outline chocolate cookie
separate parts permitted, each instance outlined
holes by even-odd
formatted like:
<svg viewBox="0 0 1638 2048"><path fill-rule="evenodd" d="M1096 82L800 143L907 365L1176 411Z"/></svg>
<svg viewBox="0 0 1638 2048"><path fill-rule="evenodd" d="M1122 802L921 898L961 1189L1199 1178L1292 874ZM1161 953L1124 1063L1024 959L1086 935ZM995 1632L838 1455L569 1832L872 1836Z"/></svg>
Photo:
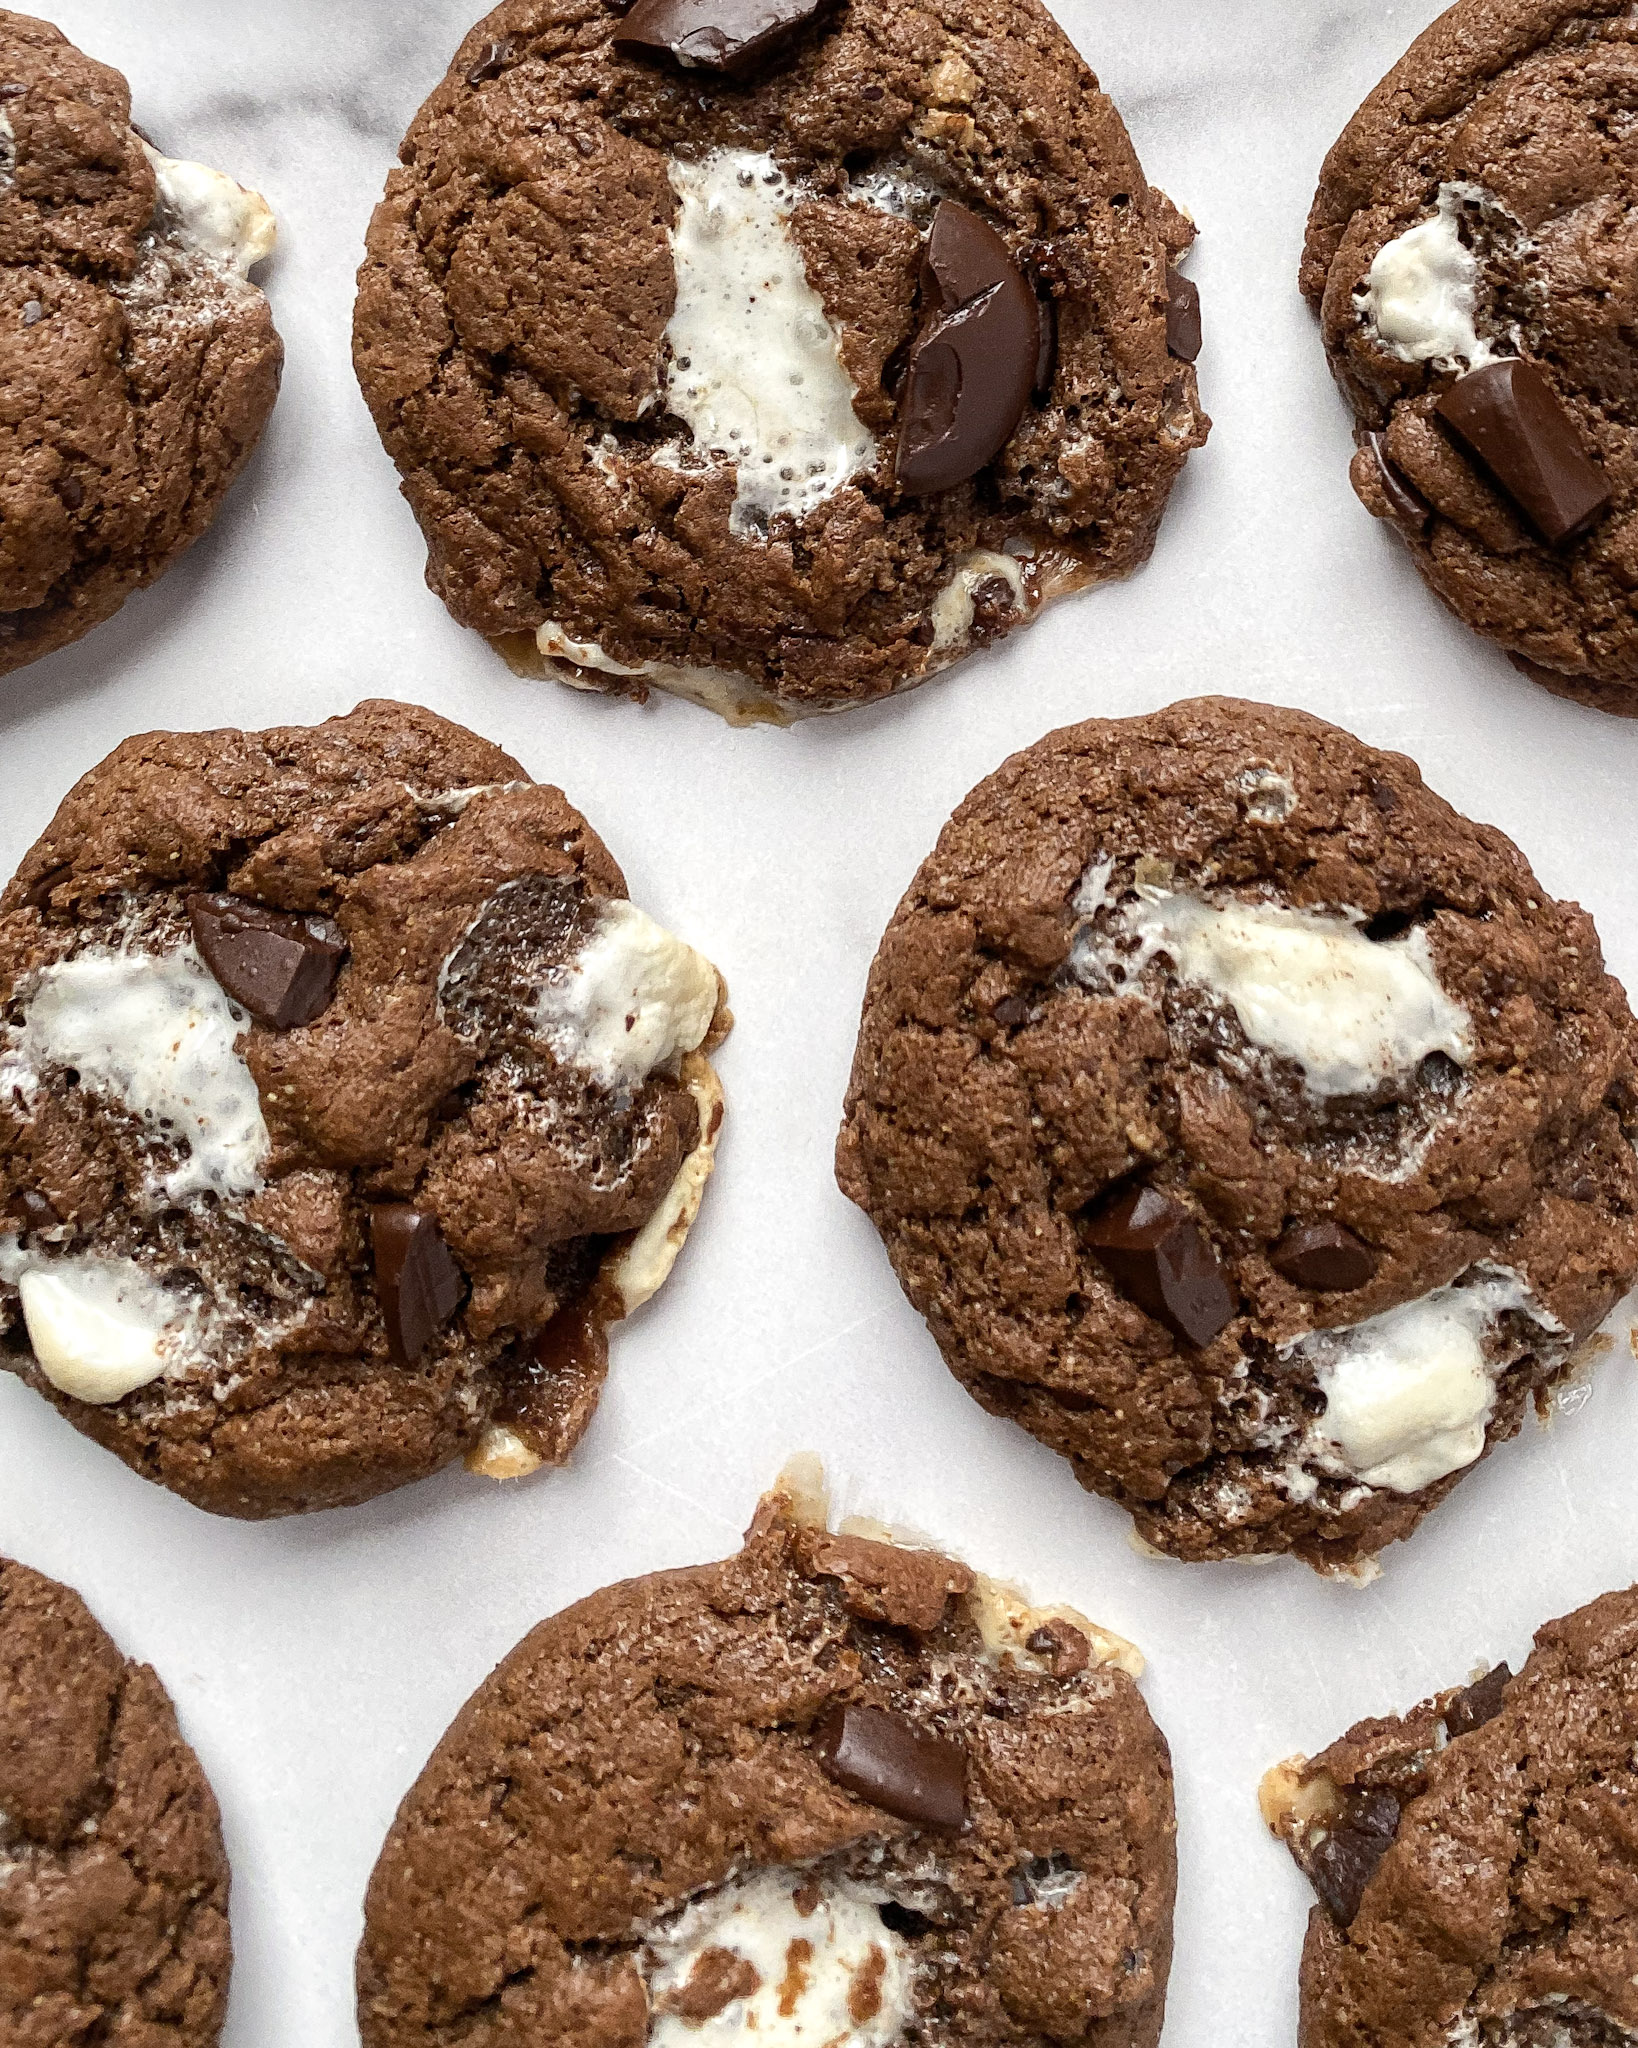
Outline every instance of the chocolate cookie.
<svg viewBox="0 0 1638 2048"><path fill-rule="evenodd" d="M765 1498L737 1557L610 1587L535 1628L470 1699L401 1806L370 1883L357 1973L364 2048L571 2040L583 2048L826 2044L1087 2042L1099 2048L1149 2048L1159 2039L1170 1958L1175 1859L1170 1757L1134 1683L1138 1654L1067 1608L1039 1609L952 1559L870 1535L828 1533L822 1491L805 1472Z"/></svg>
<svg viewBox="0 0 1638 2048"><path fill-rule="evenodd" d="M1407 2048L1618 2048L1638 2037L1638 1937L1632 1914L1630 1814L1638 1795L1632 1731L1638 1723L1638 1589L1605 1596L1536 1632L1534 1651L1517 1677L1504 1664L1397 1717L1363 1721L1312 1761L1299 1756L1267 1773L1261 1795L1264 1816L1311 1878L1320 1902L1311 1912L1301 1971L1301 2048L1392 2042Z"/></svg>
<svg viewBox="0 0 1638 2048"><path fill-rule="evenodd" d="M1291 1550L1322 1570L1353 1571L1416 1523L1548 1388L1638 1271L1637 1028L1583 911L1547 897L1512 844L1426 791L1414 766L1301 713L1203 698L1142 718L1071 726L1015 756L962 803L895 914L871 973L837 1158L841 1186L876 1222L905 1290L968 1391L1071 1459L1083 1484L1126 1505L1146 1541L1185 1560Z"/></svg>
<svg viewBox="0 0 1638 2048"><path fill-rule="evenodd" d="M1356 415L1353 486L1369 510L1394 524L1429 584L1468 624L1510 650L1518 666L1559 692L1625 715L1638 713L1638 369L1632 352L1634 250L1638 250L1638 140L1625 113L1638 89L1638 50L1625 0L1460 0L1422 35L1361 107L1327 158L1310 218L1300 282L1321 316L1331 366Z"/></svg>
<svg viewBox="0 0 1638 2048"><path fill-rule="evenodd" d="M653 686L706 703L738 722L840 708L913 684L1026 618L1054 593L1129 572L1148 556L1172 481L1207 431L1192 366L1200 341L1197 293L1173 268L1194 228L1144 177L1120 117L1039 0L840 0L638 0L508 0L473 31L409 131L370 232L356 310L355 358L364 392L428 542L430 587L523 671L640 699Z"/></svg>
<svg viewBox="0 0 1638 2048"><path fill-rule="evenodd" d="M723 1098L706 1056L729 1022L716 969L626 900L620 869L577 811L496 747L418 708L379 701L315 728L148 735L127 741L75 787L0 899L0 1220L0 1359L142 1474L216 1513L255 1518L364 1500L460 1457L497 1477L565 1459L594 1410L607 1360L605 1326L649 1298L670 1270L710 1172Z"/></svg>
<svg viewBox="0 0 1638 2048"><path fill-rule="evenodd" d="M129 89L122 75L82 55L49 23L0 9L0 382L9 398L0 433L0 674L76 640L158 576L204 532L260 436L276 397L283 353L266 300L248 273L274 249L274 220L263 198L201 164L166 158L132 127Z"/></svg>
<svg viewBox="0 0 1638 2048"><path fill-rule="evenodd" d="M173 1704L152 1669L126 1661L74 1592L15 1562L0 1558L0 2036L9 2048L54 2048L108 2042L206 2048L220 2039L231 1963L228 1911L229 1875L216 1803L196 1757L178 1730Z"/></svg>

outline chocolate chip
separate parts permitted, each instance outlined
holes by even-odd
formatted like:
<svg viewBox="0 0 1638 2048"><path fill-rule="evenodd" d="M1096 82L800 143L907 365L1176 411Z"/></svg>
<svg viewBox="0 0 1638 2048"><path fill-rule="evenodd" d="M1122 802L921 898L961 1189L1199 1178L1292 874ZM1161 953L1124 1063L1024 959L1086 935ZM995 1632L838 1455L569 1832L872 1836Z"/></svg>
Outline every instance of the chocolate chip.
<svg viewBox="0 0 1638 2048"><path fill-rule="evenodd" d="M371 1238L377 1288L392 1360L401 1365L413 1365L459 1305L465 1283L434 1219L404 1203L374 1205L370 1212Z"/></svg>
<svg viewBox="0 0 1638 2048"><path fill-rule="evenodd" d="M1495 1718L1502 1711L1504 1690L1513 1675L1508 1664L1503 1661L1457 1695L1447 1707L1443 1716L1448 1737L1453 1739L1472 1732Z"/></svg>
<svg viewBox="0 0 1638 2048"><path fill-rule="evenodd" d="M1585 451L1574 424L1539 370L1518 358L1491 362L1459 378L1437 402L1439 416L1550 546L1564 546L1584 534L1609 506L1610 492L1603 472Z"/></svg>
<svg viewBox="0 0 1638 2048"><path fill-rule="evenodd" d="M1365 1890L1398 1833L1401 1816L1400 1804L1391 1792L1377 1787L1351 1795L1341 1818L1330 1824L1324 1837L1309 1853L1309 1874L1318 1896L1339 1925L1349 1927L1358 1912Z"/></svg>
<svg viewBox="0 0 1638 2048"><path fill-rule="evenodd" d="M1047 1661L1050 1672L1056 1677L1071 1677L1087 1669L1090 1661L1090 1643L1083 1631L1060 1619L1053 1619L1032 1632L1026 1640L1025 1649Z"/></svg>
<svg viewBox="0 0 1638 2048"><path fill-rule="evenodd" d="M996 1002L991 1013L993 1020L1005 1029L1015 1029L1027 1021L1029 1014L1029 1006L1023 999L1015 995L1006 995Z"/></svg>
<svg viewBox="0 0 1638 2048"><path fill-rule="evenodd" d="M514 59L515 46L509 38L491 40L465 76L468 86L475 87L500 75Z"/></svg>
<svg viewBox="0 0 1638 2048"><path fill-rule="evenodd" d="M1023 415L1040 369L1042 316L1039 302L996 231L960 203L943 199L934 216L923 263L922 286L927 316L909 355L894 473L900 490L913 496L948 489L976 474L1003 449Z"/></svg>
<svg viewBox="0 0 1638 2048"><path fill-rule="evenodd" d="M241 898L221 894L189 896L186 906L196 943L210 971L226 993L259 1020L282 1030L312 1022L330 1004L348 948L315 932L303 917L268 910Z"/></svg>
<svg viewBox="0 0 1638 2048"><path fill-rule="evenodd" d="M27 1230L45 1230L57 1226L61 1220L55 1208L47 1197L35 1190L24 1190L13 1196L13 1211Z"/></svg>
<svg viewBox="0 0 1638 2048"><path fill-rule="evenodd" d="M1386 452L1386 437L1378 432L1369 432L1363 438L1362 444L1376 465L1383 497L1394 520L1421 535L1427 534L1434 517L1433 509L1391 464Z"/></svg>
<svg viewBox="0 0 1638 2048"><path fill-rule="evenodd" d="M1167 348L1172 355L1191 364L1197 360L1202 344L1202 329L1199 288L1196 284L1173 267L1167 273L1168 296L1166 318Z"/></svg>
<svg viewBox="0 0 1638 2048"><path fill-rule="evenodd" d="M32 327L44 318L44 308L42 303L34 298L24 303L21 319L24 327Z"/></svg>
<svg viewBox="0 0 1638 2048"><path fill-rule="evenodd" d="M1234 1300L1212 1245L1181 1204L1151 1188L1138 1188L1116 1198L1086 1221L1083 1233L1123 1294L1190 1345L1207 1346L1235 1315Z"/></svg>
<svg viewBox="0 0 1638 2048"><path fill-rule="evenodd" d="M1275 1268L1296 1286L1315 1292L1351 1292L1363 1286L1373 1277L1378 1264L1376 1253L1345 1227L1331 1220L1288 1228L1270 1255Z"/></svg>
<svg viewBox="0 0 1638 2048"><path fill-rule="evenodd" d="M58 479L55 486L58 496L67 509L76 510L83 506L85 495L84 487L77 477L70 473Z"/></svg>
<svg viewBox="0 0 1638 2048"><path fill-rule="evenodd" d="M638 0L613 36L614 47L627 53L668 56L685 68L698 68L740 79L764 65L802 27L818 15L828 0Z"/></svg>
<svg viewBox="0 0 1638 2048"><path fill-rule="evenodd" d="M916 1825L952 1832L964 1827L967 1815L965 1791L966 1755L960 1745L921 1730L903 1714L852 1704L833 1708L815 1732L821 1766L832 1781L870 1803Z"/></svg>

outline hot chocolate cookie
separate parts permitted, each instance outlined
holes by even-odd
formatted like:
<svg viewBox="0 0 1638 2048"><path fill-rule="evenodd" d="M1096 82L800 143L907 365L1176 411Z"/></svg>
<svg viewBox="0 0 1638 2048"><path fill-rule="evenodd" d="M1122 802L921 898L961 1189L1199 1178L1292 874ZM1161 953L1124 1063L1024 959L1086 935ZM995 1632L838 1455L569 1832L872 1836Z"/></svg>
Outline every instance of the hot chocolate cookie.
<svg viewBox="0 0 1638 2048"><path fill-rule="evenodd" d="M248 274L274 248L274 220L262 197L201 164L165 157L132 126L129 89L123 76L81 54L49 23L0 9L0 381L9 396L0 442L0 674L66 645L114 613L132 591L156 579L206 528L260 436L276 397L282 354L267 302Z"/></svg>
<svg viewBox="0 0 1638 2048"><path fill-rule="evenodd" d="M1638 1591L1610 1594L1536 1632L1534 1653L1515 1677L1504 1664L1397 1717L1362 1721L1315 1759L1298 1756L1269 1772L1261 1788L1264 1815L1310 1877L1320 1902L1310 1915L1301 1973L1301 2048L1341 2048L1369 2040L1418 2048L1621 2048L1638 2034L1638 1940L1632 1921L1628 1815L1638 1794L1632 1733L1638 1712Z"/></svg>
<svg viewBox="0 0 1638 2048"><path fill-rule="evenodd" d="M20 1564L0 1558L0 2036L10 2048L65 2048L65 2044L121 2041L208 2048L220 2038L230 1972L229 1877L216 1803L196 1757L179 1732L172 1703L153 1670L125 1660L76 1594Z"/></svg>
<svg viewBox="0 0 1638 2048"><path fill-rule="evenodd" d="M1207 431L1191 366L1200 344L1197 294L1174 270L1194 229L1144 178L1120 117L1039 0L734 5L675 0L507 0L473 32L410 129L371 228L356 312L355 357L364 392L429 544L428 581L453 611L528 671L627 696L666 688L743 720L841 708L912 684L1025 619L1055 592L1128 572L1148 556L1172 481Z"/></svg>
<svg viewBox="0 0 1638 2048"><path fill-rule="evenodd" d="M77 785L0 900L0 1360L134 1468L209 1510L252 1518L358 1501L429 1473L458 1456L499 1477L565 1459L595 1407L606 1362L605 1326L651 1296L671 1268L710 1171L723 1099L706 1056L729 1024L721 983L710 963L627 900L619 869L583 817L496 747L416 707L376 701L316 728L149 735L127 741Z"/></svg>
<svg viewBox="0 0 1638 2048"><path fill-rule="evenodd" d="M534 1629L468 1701L402 1805L370 1883L358 1969L360 2028L366 2048L572 2040L589 2048L712 2048L1066 2041L1149 2048L1159 2039L1170 1958L1175 1859L1170 1757L1135 1684L1138 1653L1065 1607L1038 1610L951 1558L868 1534L828 1532L823 1501L788 1476L763 1504L737 1557L607 1588Z"/></svg>
<svg viewBox="0 0 1638 2048"><path fill-rule="evenodd" d="M1128 1506L1145 1541L1186 1560L1292 1550L1320 1569L1352 1571L1417 1522L1538 1401L1638 1272L1637 1028L1584 911L1549 897L1499 831L1467 821L1424 787L1414 765L1298 712L1206 698L1142 718L1067 727L1016 756L963 802L895 914L871 973L837 1160L842 1189L868 1212L952 1370L979 1400L1071 1458L1082 1483Z"/></svg>
<svg viewBox="0 0 1638 2048"><path fill-rule="evenodd" d="M1638 711L1638 441L1633 412L1638 380L1631 344L1632 251L1638 244L1638 141L1625 114L1638 87L1638 53L1625 0L1461 0L1422 35L1360 108L1327 158L1309 222L1301 286L1320 313L1331 366L1356 415L1353 486L1369 510L1395 526L1427 581L1464 621L1510 650L1518 666L1559 692L1627 715Z"/></svg>

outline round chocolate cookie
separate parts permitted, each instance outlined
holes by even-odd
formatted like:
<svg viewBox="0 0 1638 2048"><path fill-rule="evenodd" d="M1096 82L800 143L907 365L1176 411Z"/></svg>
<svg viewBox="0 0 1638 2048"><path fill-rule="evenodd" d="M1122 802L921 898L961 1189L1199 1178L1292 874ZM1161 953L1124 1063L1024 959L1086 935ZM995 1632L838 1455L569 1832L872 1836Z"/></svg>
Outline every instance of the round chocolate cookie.
<svg viewBox="0 0 1638 2048"><path fill-rule="evenodd" d="M1632 345L1634 257L1638 249L1638 136L1626 114L1638 90L1638 49L1626 0L1460 0L1417 40L1362 106L1326 159L1309 222L1300 282L1321 316L1331 366L1356 415L1353 486L1370 511L1395 525L1428 583L1466 623L1508 648L1518 666L1559 692L1624 715L1638 713L1638 374Z"/></svg>
<svg viewBox="0 0 1638 2048"><path fill-rule="evenodd" d="M524 671L641 699L654 686L706 703L738 722L842 708L915 683L1019 622L1055 593L1130 571L1148 556L1171 483L1209 428L1197 400L1198 295L1172 268L1194 228L1145 180L1120 117L1040 0L636 0L507 0L471 33L408 133L369 234L354 323L361 385L428 543L430 587Z"/></svg>
<svg viewBox="0 0 1638 2048"><path fill-rule="evenodd" d="M892 2043L1000 2044L1077 2041L1104 2048L1151 2048L1160 2036L1171 1947L1175 1831L1169 1754L1135 1684L1139 1655L1067 1608L1039 1609L952 1559L871 1535L828 1533L822 1495L789 1474L763 1504L737 1557L607 1588L534 1629L467 1702L401 1806L369 1886L357 1975L364 2048L572 2040L580 2048L889 2048Z"/></svg>
<svg viewBox="0 0 1638 2048"><path fill-rule="evenodd" d="M670 1270L710 1172L723 1098L706 1056L730 1022L716 969L626 900L621 873L584 818L493 745L416 707L376 701L316 728L147 735L127 741L77 784L0 899L0 1360L142 1474L214 1512L252 1518L359 1501L432 1472L457 1456L499 1478L565 1459L594 1409L608 1356L604 1328L651 1296Z"/></svg>
<svg viewBox="0 0 1638 2048"><path fill-rule="evenodd" d="M895 914L871 972L838 1153L838 1179L878 1226L904 1289L969 1392L1071 1459L1083 1484L1129 1507L1145 1541L1186 1560L1292 1550L1321 1570L1352 1572L1418 1522L1556 1379L1638 1270L1637 1029L1585 912L1547 897L1512 844L1426 791L1414 765L1301 713L1207 698L1127 721L1088 721L1017 754L962 803Z"/></svg>
<svg viewBox="0 0 1638 2048"><path fill-rule="evenodd" d="M172 1703L154 1671L124 1659L75 1593L20 1564L0 1558L0 2038L11 2048L67 2048L67 2044L124 2043L206 2048L220 2039L230 1973L229 1876L216 1803L196 1757L179 1732Z"/></svg>
<svg viewBox="0 0 1638 2048"><path fill-rule="evenodd" d="M1299 1755L1267 1773L1260 1793L1264 1816L1310 1877L1320 1902L1311 1912L1301 1971L1301 2048L1356 2048L1367 2041L1402 2048L1626 2048L1638 2035L1638 1927L1632 1914L1631 1813L1638 1798L1638 1589L1609 1594L1537 1631L1533 1653L1517 1677L1504 1664L1395 1718L1364 1720L1312 1761Z"/></svg>
<svg viewBox="0 0 1638 2048"><path fill-rule="evenodd" d="M66 645L112 615L131 592L155 580L206 528L260 436L276 397L283 354L266 299L248 274L274 248L274 220L262 197L198 163L165 158L131 124L130 91L122 75L82 55L49 23L0 9L0 382L9 398L0 433L0 674Z"/></svg>

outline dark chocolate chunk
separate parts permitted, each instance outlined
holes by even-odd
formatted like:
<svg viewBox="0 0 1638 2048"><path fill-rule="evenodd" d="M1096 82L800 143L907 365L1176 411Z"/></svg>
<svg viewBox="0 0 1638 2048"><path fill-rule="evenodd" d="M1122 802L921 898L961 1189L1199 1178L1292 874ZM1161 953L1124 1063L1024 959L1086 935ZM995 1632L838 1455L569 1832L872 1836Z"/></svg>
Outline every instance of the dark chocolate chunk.
<svg viewBox="0 0 1638 2048"><path fill-rule="evenodd" d="M1010 1030L1023 1025L1029 1018L1029 1006L1020 996L1008 995L998 1000L991 1012L993 1020L1004 1028Z"/></svg>
<svg viewBox="0 0 1638 2048"><path fill-rule="evenodd" d="M1610 492L1603 472L1585 451L1575 426L1540 371L1523 360L1512 358L1489 363L1460 377L1439 399L1436 411L1467 450L1505 492L1549 546L1564 546L1584 534L1609 506Z"/></svg>
<svg viewBox="0 0 1638 2048"><path fill-rule="evenodd" d="M1182 360L1192 363L1197 360L1202 346L1202 328L1199 290L1197 285L1173 267L1167 274L1168 298L1166 320L1167 346L1170 353Z"/></svg>
<svg viewBox="0 0 1638 2048"><path fill-rule="evenodd" d="M1351 1794L1341 1816L1328 1826L1324 1836L1309 1852L1309 1875L1320 1900L1340 1926L1348 1927L1357 1914L1363 1894L1395 1838L1402 1817L1399 1802L1389 1790L1378 1788Z"/></svg>
<svg viewBox="0 0 1638 2048"><path fill-rule="evenodd" d="M896 483L912 496L947 489L978 473L1006 445L1023 415L1040 371L1042 313L1039 301L995 230L959 202L942 200L935 213L923 262L922 285L926 318L909 355L895 463Z"/></svg>
<svg viewBox="0 0 1638 2048"><path fill-rule="evenodd" d="M893 1712L851 1704L831 1709L816 1732L821 1765L832 1781L870 1803L916 1825L952 1832L964 1827L967 1815L965 1790L966 1756L962 1746L922 1730L906 1717Z"/></svg>
<svg viewBox="0 0 1638 2048"><path fill-rule="evenodd" d="M461 1301L465 1283L434 1219L404 1203L374 1205L370 1211L371 1236L377 1288L392 1360L401 1365L414 1365L439 1329L452 1318Z"/></svg>
<svg viewBox="0 0 1638 2048"><path fill-rule="evenodd" d="M1199 1347L1207 1346L1235 1315L1234 1300L1212 1245L1184 1207L1156 1190L1141 1187L1118 1197L1087 1220L1083 1233L1124 1295L1186 1342Z"/></svg>
<svg viewBox="0 0 1638 2048"><path fill-rule="evenodd" d="M1376 1253L1343 1225L1327 1220L1288 1228L1270 1255L1275 1268L1296 1286L1316 1292L1349 1292L1364 1286L1374 1275L1378 1263Z"/></svg>
<svg viewBox="0 0 1638 2048"><path fill-rule="evenodd" d="M1503 1661L1457 1695L1445 1710L1444 1719L1447 1735L1452 1739L1472 1732L1496 1717L1502 1710L1504 1689L1513 1676L1507 1663Z"/></svg>
<svg viewBox="0 0 1638 2048"><path fill-rule="evenodd" d="M509 38L492 39L466 74L466 81L469 86L475 87L500 75L513 60L516 48Z"/></svg>
<svg viewBox="0 0 1638 2048"><path fill-rule="evenodd" d="M820 13L827 0L637 0L613 36L614 47L626 53L667 56L685 67L712 71L742 79L775 55L794 33Z"/></svg>
<svg viewBox="0 0 1638 2048"><path fill-rule="evenodd" d="M1369 432L1364 435L1362 444L1375 462L1384 499L1394 520L1421 535L1426 534L1434 518L1433 509L1393 466L1386 453L1386 438L1381 432Z"/></svg>
<svg viewBox="0 0 1638 2048"><path fill-rule="evenodd" d="M244 899L219 894L189 896L186 907L196 942L206 964L227 995L261 1021L282 1030L310 1023L330 1004L348 948L320 934L303 917L267 910Z"/></svg>
<svg viewBox="0 0 1638 2048"><path fill-rule="evenodd" d="M67 509L78 510L84 505L85 493L83 485L75 475L68 473L59 478L55 486L58 496Z"/></svg>

